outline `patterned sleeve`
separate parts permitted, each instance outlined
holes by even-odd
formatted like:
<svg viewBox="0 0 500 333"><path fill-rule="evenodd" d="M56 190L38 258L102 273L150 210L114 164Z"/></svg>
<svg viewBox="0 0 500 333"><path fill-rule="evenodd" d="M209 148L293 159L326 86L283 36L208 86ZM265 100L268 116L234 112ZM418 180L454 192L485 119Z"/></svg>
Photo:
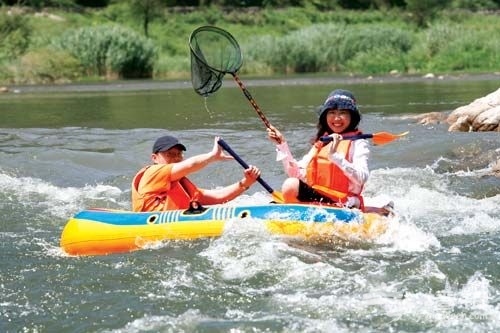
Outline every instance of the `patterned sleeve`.
<svg viewBox="0 0 500 333"><path fill-rule="evenodd" d="M291 153L287 142L280 143L276 147L277 154L276 161L282 161L285 171L289 177L293 177L298 178L304 180L306 175L306 169L308 165L312 155L312 150L307 154L299 161L296 160Z"/></svg>

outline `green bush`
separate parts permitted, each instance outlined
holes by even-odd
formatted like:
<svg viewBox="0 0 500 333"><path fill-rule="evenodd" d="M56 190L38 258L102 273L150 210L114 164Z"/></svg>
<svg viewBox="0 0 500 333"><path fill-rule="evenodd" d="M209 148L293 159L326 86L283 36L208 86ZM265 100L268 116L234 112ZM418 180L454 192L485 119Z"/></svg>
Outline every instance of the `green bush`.
<svg viewBox="0 0 500 333"><path fill-rule="evenodd" d="M429 58L433 57L443 50L450 42L455 40L461 37L465 32L463 28L459 25L447 23L441 23L432 25L426 30L424 35L424 39L422 43L425 47L427 49Z"/></svg>
<svg viewBox="0 0 500 333"><path fill-rule="evenodd" d="M87 27L69 31L52 43L56 49L67 51L79 60L88 76L101 76L125 78L147 78L152 77L153 69L156 58L156 49L150 40L130 30L119 26L102 25L94 27Z"/></svg>
<svg viewBox="0 0 500 333"><path fill-rule="evenodd" d="M10 75L16 83L27 84L62 83L66 83L78 78L83 74L79 61L64 51L57 51L46 49L39 49L28 52L17 61L18 65L12 67L16 69L11 71Z"/></svg>
<svg viewBox="0 0 500 333"><path fill-rule="evenodd" d="M498 9L499 7L500 6L493 1L491 0L452 0L451 3L451 7L454 8L473 10L473 11L489 9L490 10Z"/></svg>
<svg viewBox="0 0 500 333"><path fill-rule="evenodd" d="M428 25L440 14L440 10L446 7L451 0L405 0L406 4L406 10L410 13L409 17L411 21L415 23L419 27L424 27Z"/></svg>
<svg viewBox="0 0 500 333"><path fill-rule="evenodd" d="M336 63L335 59L338 57L336 48L331 46L336 44L342 37L342 33L344 29L343 25L325 24L320 24L306 28L291 32L283 37L266 36L252 39L242 47L251 63L260 62L280 73L299 72L314 72L330 70ZM254 45L260 45L256 49Z"/></svg>
<svg viewBox="0 0 500 333"><path fill-rule="evenodd" d="M461 37L451 41L428 63L429 70L440 71L442 72L451 70L454 71L487 71L496 66L500 63L500 42L486 33L482 36L476 34L464 33Z"/></svg>
<svg viewBox="0 0 500 333"><path fill-rule="evenodd" d="M249 58L254 62L259 61L281 73L298 72L296 73L335 71L348 68L347 63L352 60L359 54L371 54L375 55L378 50L390 51L391 55L395 55L395 59L401 59L401 55L407 53L412 46L412 35L398 28L381 26L373 27L367 27L358 29L341 24L319 24L292 32L283 37L274 37L268 36L256 38L243 48L248 51ZM259 48L252 48L251 45L259 45ZM405 66L397 65L398 69ZM358 62L356 62L356 69L358 69ZM375 69L371 68L370 73Z"/></svg>
<svg viewBox="0 0 500 333"><path fill-rule="evenodd" d="M9 15L2 10L0 10L0 61L3 59L9 60L14 59L25 53L29 46L30 42L32 28L27 17L20 14L13 14Z"/></svg>
<svg viewBox="0 0 500 333"><path fill-rule="evenodd" d="M357 53L353 58L347 61L345 70L357 74L387 74L394 70L395 70L399 73L406 73L408 68L405 55L388 47L380 49L374 49Z"/></svg>
<svg viewBox="0 0 500 333"><path fill-rule="evenodd" d="M179 79L183 78L190 77L190 56L161 56L156 63L154 70L154 77L160 79Z"/></svg>
<svg viewBox="0 0 500 333"><path fill-rule="evenodd" d="M14 82L14 80L12 74L10 70L6 65L5 63L1 63L0 66L0 83L9 83Z"/></svg>
<svg viewBox="0 0 500 333"><path fill-rule="evenodd" d="M407 53L411 48L413 44L413 39L410 33L401 29L393 27L386 27L378 25L376 26L358 28L351 28L345 32L345 36L340 40L337 46L339 50L339 62L347 62L360 52L369 52L373 50L386 49L391 49L398 53Z"/></svg>
<svg viewBox="0 0 500 333"><path fill-rule="evenodd" d="M481 21L473 21L466 24L445 22L433 25L423 34L419 44L422 51L420 61L422 70L431 71L448 72L451 71L489 71L498 68L498 63L500 63L500 42L497 37L500 33L500 24L497 22L490 25L489 19L486 15Z"/></svg>
<svg viewBox="0 0 500 333"><path fill-rule="evenodd" d="M220 23L225 21L225 13L216 6L207 6L209 7L200 8L194 11L189 12L184 14L179 14L182 16L182 20L186 23L190 24L203 25L216 25Z"/></svg>

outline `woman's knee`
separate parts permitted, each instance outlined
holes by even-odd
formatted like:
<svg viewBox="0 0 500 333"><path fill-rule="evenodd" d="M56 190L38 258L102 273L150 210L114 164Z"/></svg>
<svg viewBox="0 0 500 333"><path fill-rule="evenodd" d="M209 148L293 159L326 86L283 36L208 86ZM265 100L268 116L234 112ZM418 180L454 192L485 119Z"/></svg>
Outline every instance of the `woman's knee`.
<svg viewBox="0 0 500 333"><path fill-rule="evenodd" d="M286 201L289 202L295 201L297 200L299 185L299 179L295 178L288 178L283 182L282 189L283 195Z"/></svg>
<svg viewBox="0 0 500 333"><path fill-rule="evenodd" d="M299 179L295 178L288 178L283 182L282 189L284 191L298 191L299 181Z"/></svg>

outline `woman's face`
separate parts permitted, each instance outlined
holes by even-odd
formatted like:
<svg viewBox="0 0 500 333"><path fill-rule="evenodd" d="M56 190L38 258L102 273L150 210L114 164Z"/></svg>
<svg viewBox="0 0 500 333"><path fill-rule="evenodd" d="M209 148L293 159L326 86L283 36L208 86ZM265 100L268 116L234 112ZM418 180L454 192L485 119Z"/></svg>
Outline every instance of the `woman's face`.
<svg viewBox="0 0 500 333"><path fill-rule="evenodd" d="M351 114L349 110L341 110L331 109L327 111L326 122L330 129L335 133L342 133L349 127L351 120Z"/></svg>

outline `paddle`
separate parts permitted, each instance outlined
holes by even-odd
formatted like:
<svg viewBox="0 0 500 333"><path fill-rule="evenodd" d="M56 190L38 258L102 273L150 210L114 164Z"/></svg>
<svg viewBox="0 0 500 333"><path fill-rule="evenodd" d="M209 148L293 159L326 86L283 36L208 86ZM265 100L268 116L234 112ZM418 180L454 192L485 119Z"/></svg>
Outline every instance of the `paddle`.
<svg viewBox="0 0 500 333"><path fill-rule="evenodd" d="M223 139L219 139L217 143L233 157L241 166L245 169L249 168L249 165L235 152L232 149ZM274 200L278 203L284 203L284 200L282 194L273 190L260 176L257 180L272 196Z"/></svg>
<svg viewBox="0 0 500 333"><path fill-rule="evenodd" d="M344 136L342 140L348 140L369 139L373 139L373 143L377 145L382 145L393 141L394 140L404 136L410 133L407 131L399 134L393 134L386 132L381 132L370 134L362 134L350 136ZM329 136L324 136L319 139L323 142L329 142L333 139Z"/></svg>

